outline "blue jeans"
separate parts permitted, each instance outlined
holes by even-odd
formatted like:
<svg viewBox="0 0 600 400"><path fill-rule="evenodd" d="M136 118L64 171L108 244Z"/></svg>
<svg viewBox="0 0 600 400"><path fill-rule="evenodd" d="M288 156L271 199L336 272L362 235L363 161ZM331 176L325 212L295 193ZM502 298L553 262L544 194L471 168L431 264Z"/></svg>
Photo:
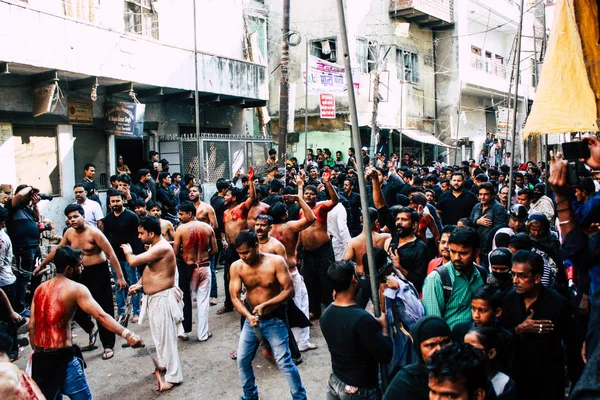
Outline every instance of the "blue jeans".
<svg viewBox="0 0 600 400"><path fill-rule="evenodd" d="M78 358L73 358L67 365L65 379L61 388L61 392L72 400L78 400L93 399L92 395L83 367L83 361ZM54 398L57 400L61 400L63 397L60 393Z"/></svg>
<svg viewBox="0 0 600 400"><path fill-rule="evenodd" d="M217 298L218 296L218 292L216 274L216 256L212 256L211 258L210 256L210 263L211 279L212 277L211 283L210 294L210 298Z"/></svg>
<svg viewBox="0 0 600 400"><path fill-rule="evenodd" d="M122 315L126 311L125 300L129 289L122 290L118 290L116 273L113 266L111 269L115 283L115 288L118 311L118 315ZM137 283L140 278L139 273L136 268L131 267L126 261L120 261L121 268L127 282L130 285ZM140 294L138 293L131 296L131 298L133 309L132 311L133 315L139 315L140 311Z"/></svg>
<svg viewBox="0 0 600 400"><path fill-rule="evenodd" d="M282 320L278 318L273 318L260 321L258 328L261 334L270 344L274 358L280 370L286 378L292 395L292 399L307 399L306 392L302 384L298 370L292 359L288 343L288 331L286 326ZM255 377L252 366L252 361L258 348L259 342L254 330L250 325L247 319L245 320L240 337L237 351L238 371L242 383L244 396L248 398L258 398L258 388L255 382Z"/></svg>

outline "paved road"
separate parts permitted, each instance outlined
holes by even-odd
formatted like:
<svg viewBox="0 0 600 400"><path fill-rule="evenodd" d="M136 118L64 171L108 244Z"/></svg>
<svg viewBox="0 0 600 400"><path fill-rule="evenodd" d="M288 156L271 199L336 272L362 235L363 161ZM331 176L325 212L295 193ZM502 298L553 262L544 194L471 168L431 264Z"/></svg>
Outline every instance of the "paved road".
<svg viewBox="0 0 600 400"><path fill-rule="evenodd" d="M155 391L156 381L152 374L153 365L147 351L120 347L124 340L118 337L114 358L107 361L101 360L102 348L84 354L87 365L86 373L95 399L194 399L205 400L238 399L242 394L236 362L230 359L229 352L236 349L239 337L240 325L239 313L235 312L217 316L216 311L222 304L210 308L209 327L214 336L205 343L198 342L195 331L188 342L179 341L179 352L182 360L184 379L183 384L166 393L160 394ZM319 345L319 349L303 353L304 361L298 368L309 399L324 399L327 380L331 370L330 358L317 321L311 329L311 336L315 344ZM253 363L261 400L291 399L286 381L280 372L260 356ZM130 324L130 328L142 336L151 349L154 350L147 321L142 326ZM81 345L87 344L87 336L78 326L74 331L74 343ZM222 284L222 269L217 275L220 299L224 298ZM30 349L29 347L17 363L20 368L24 368Z"/></svg>

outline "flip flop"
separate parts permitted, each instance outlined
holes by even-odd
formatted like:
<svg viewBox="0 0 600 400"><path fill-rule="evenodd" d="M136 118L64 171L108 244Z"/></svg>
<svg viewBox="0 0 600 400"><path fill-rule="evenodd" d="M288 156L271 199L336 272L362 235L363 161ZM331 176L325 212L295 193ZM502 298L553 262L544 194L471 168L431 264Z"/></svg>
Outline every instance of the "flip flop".
<svg viewBox="0 0 600 400"><path fill-rule="evenodd" d="M210 306L214 306L218 304L218 302L217 298L211 298L210 301Z"/></svg>
<svg viewBox="0 0 600 400"><path fill-rule="evenodd" d="M212 333L208 333L208 337L207 338L203 340L199 340L199 342L205 342L209 340L211 337L212 339L213 334Z"/></svg>
<svg viewBox="0 0 600 400"><path fill-rule="evenodd" d="M96 345L97 337L99 333L99 330L97 326L95 326L92 330L92 331L89 335L89 343L88 347L94 347L98 348L94 345Z"/></svg>
<svg viewBox="0 0 600 400"><path fill-rule="evenodd" d="M98 349L98 346L92 345L87 345L89 346L84 346L79 349L83 352L87 352L92 351Z"/></svg>
<svg viewBox="0 0 600 400"><path fill-rule="evenodd" d="M233 312L233 308L221 307L216 313L217 315L221 315L226 313Z"/></svg>
<svg viewBox="0 0 600 400"><path fill-rule="evenodd" d="M103 360L108 360L114 357L114 353L113 349L105 349L103 354L102 357Z"/></svg>

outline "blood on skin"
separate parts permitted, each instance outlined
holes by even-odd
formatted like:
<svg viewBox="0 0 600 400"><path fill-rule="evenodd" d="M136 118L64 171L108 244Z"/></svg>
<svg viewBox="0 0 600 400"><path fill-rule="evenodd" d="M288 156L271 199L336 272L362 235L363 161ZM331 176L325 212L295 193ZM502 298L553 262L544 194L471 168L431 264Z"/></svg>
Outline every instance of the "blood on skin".
<svg viewBox="0 0 600 400"><path fill-rule="evenodd" d="M194 251L197 249L202 249L207 247L206 238L201 232L196 230L192 230L185 245L185 249L189 251Z"/></svg>
<svg viewBox="0 0 600 400"><path fill-rule="evenodd" d="M34 346L49 348L63 348L67 342L65 335L66 331L64 325L68 319L62 318L65 311L63 304L58 299L58 294L55 288L55 282L50 282L39 287L34 296L35 308L34 306L35 327Z"/></svg>
<svg viewBox="0 0 600 400"><path fill-rule="evenodd" d="M234 221L247 218L249 209L248 208L248 207L243 203L238 206L237 206L230 211L231 219Z"/></svg>
<svg viewBox="0 0 600 400"><path fill-rule="evenodd" d="M327 221L327 214L320 205L317 205L313 210L314 213L318 224L325 225Z"/></svg>

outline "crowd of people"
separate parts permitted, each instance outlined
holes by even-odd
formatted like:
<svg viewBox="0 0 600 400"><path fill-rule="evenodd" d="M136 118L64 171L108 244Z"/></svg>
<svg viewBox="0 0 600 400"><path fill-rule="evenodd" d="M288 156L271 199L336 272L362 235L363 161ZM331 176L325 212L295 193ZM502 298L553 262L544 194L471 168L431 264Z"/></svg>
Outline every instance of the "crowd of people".
<svg viewBox="0 0 600 400"><path fill-rule="evenodd" d="M19 358L18 328L28 321L33 352L31 378L21 371L5 368L17 391L53 398L60 394L91 399L80 351L95 351L98 335L103 348L102 359L113 358L116 334L122 336L131 347L145 346L141 338L128 329L126 321L142 323L147 316L156 350L158 387L162 392L182 383L184 374L177 348L179 340L209 341L208 310L219 303L216 270L222 263L224 294L216 315L237 311L241 317L241 331L237 351L231 354L237 363L244 399L259 399L252 363L259 347L285 377L293 399L307 398L298 368L303 352L319 348L310 339L311 321L318 321L331 356L332 371L327 384L327 399L531 399L598 398L598 337L594 325L598 317L600 256L597 247L600 175L600 142L593 137L586 139L591 151L587 172L570 186L567 161L557 156L551 166L529 162L516 166L510 186L510 162L491 160L490 150L502 147L493 140L478 164L474 158L454 166L438 163L423 166L409 155L369 155L367 148L332 154L329 149L309 150L301 164L295 157L279 166L274 148L263 168L216 181L216 193L209 199L202 199L202 186L192 174L169 173L167 160L158 161L158 152L149 153L150 167L133 174L120 158L106 198L106 214L99 200L92 163L85 166L85 179L74 186L74 202L65 208L66 226L60 244L41 261L40 232L55 228L49 221L39 221L39 191L30 185L19 185L0 210L0 355L5 362ZM90 336L88 345L80 349L71 342L71 324L74 320ZM369 267L366 235L372 235L374 266ZM366 199L370 225L363 223L361 199ZM366 178L367 193L359 192L358 176ZM194 298L196 303L196 336L192 331ZM381 304L381 315L375 318L371 304ZM41 282L52 264L56 275ZM365 168L359 171L355 157L361 156ZM372 291L371 274L375 275L377 294Z"/></svg>

